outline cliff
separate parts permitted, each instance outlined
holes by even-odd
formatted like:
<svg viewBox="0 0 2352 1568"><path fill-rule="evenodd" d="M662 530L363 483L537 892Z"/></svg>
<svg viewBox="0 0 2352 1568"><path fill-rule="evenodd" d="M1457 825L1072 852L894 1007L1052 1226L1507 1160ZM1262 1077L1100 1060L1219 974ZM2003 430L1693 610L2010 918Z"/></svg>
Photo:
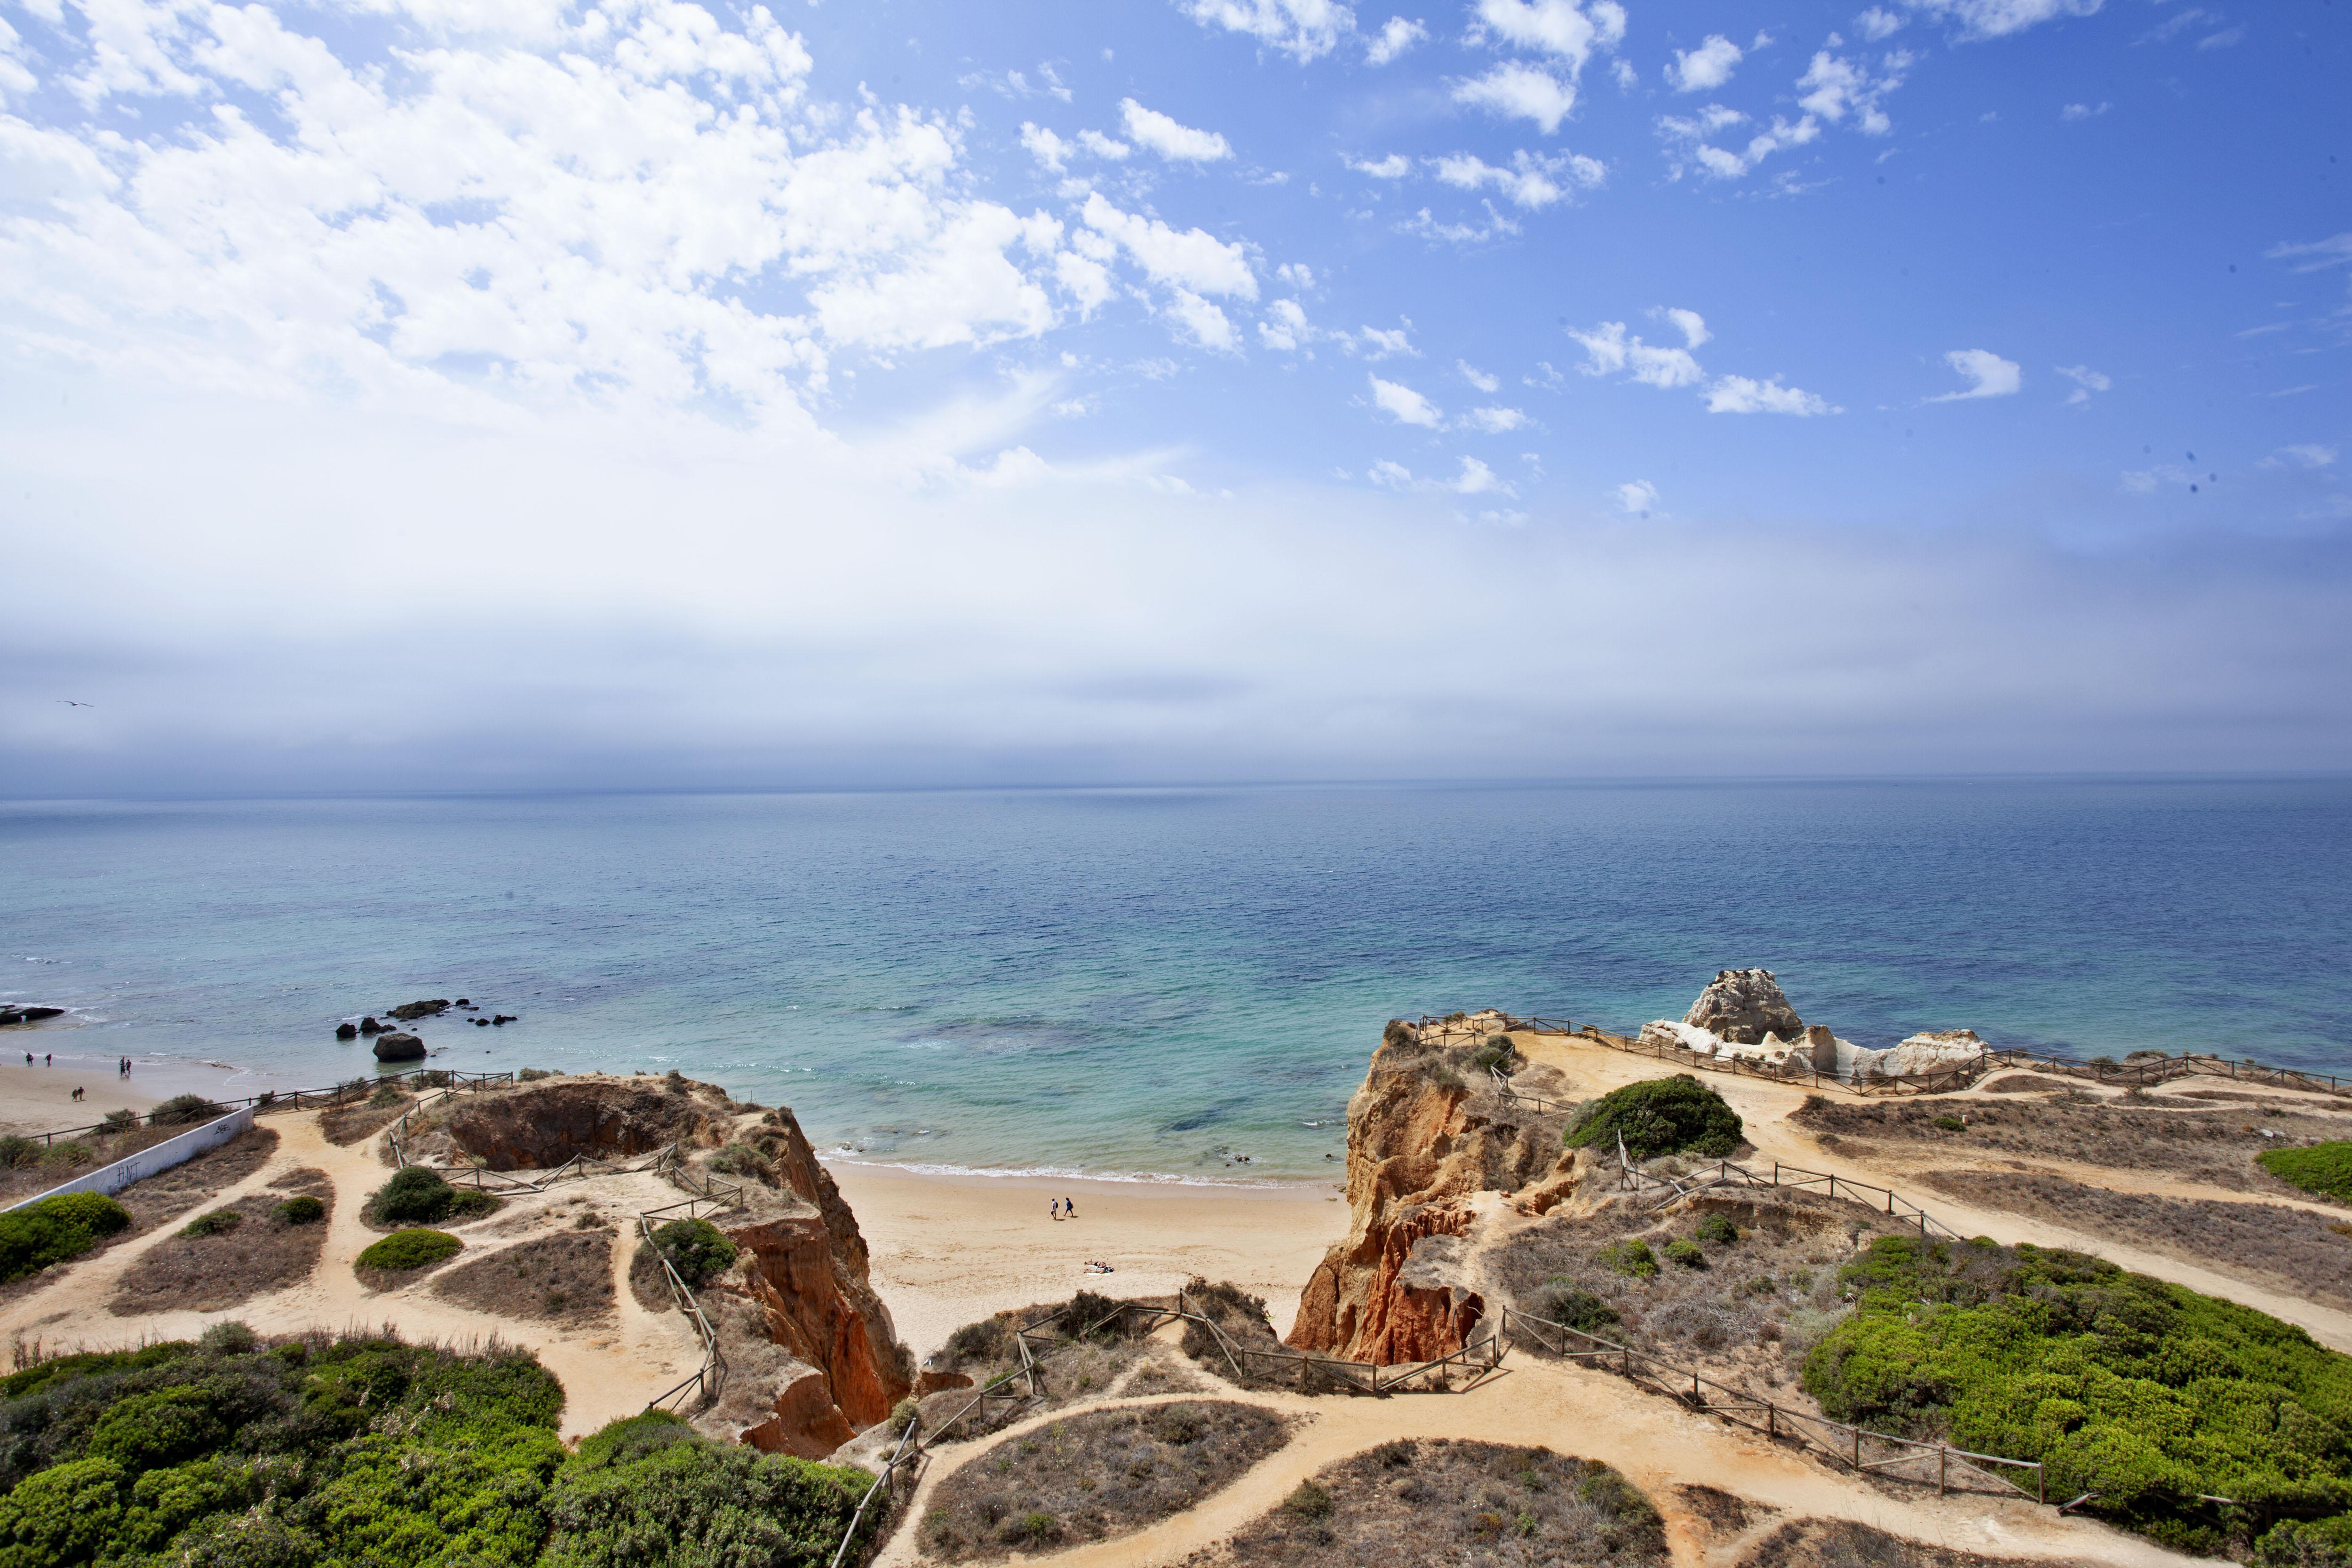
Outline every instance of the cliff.
<svg viewBox="0 0 2352 1568"><path fill-rule="evenodd" d="M1347 1173L1351 1218L1349 1238L1330 1250L1307 1283L1288 1343L1300 1350L1385 1364L1426 1361L1462 1348L1486 1310L1483 1293L1461 1284L1464 1244L1480 1215L1480 1193L1516 1194L1541 1207L1572 1167L1559 1140L1563 1120L1507 1103L1496 1091L1483 1061L1496 1056L1497 1015L1422 1030L1392 1023L1349 1107ZM1518 1086L1536 1094L1544 1089L1527 1075Z"/></svg>

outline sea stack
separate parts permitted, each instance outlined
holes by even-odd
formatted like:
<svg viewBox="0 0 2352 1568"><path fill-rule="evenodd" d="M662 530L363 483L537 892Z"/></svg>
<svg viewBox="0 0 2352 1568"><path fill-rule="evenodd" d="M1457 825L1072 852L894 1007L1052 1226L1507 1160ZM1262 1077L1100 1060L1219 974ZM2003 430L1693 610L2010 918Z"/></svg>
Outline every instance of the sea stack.
<svg viewBox="0 0 2352 1568"><path fill-rule="evenodd" d="M422 1060L427 1054L424 1042L416 1036L402 1031L390 1031L375 1038L373 1048L376 1058L382 1062Z"/></svg>

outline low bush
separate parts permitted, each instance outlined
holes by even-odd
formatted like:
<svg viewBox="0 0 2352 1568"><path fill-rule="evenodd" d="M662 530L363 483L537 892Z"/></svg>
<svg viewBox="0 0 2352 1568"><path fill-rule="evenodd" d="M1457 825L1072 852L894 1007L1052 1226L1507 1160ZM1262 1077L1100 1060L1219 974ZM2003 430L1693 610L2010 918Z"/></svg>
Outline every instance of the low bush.
<svg viewBox="0 0 2352 1568"><path fill-rule="evenodd" d="M1601 1249L1599 1255L1600 1260L1616 1272L1636 1278L1647 1278L1658 1274L1658 1263L1654 1251L1644 1240L1636 1237L1626 1239Z"/></svg>
<svg viewBox="0 0 2352 1568"><path fill-rule="evenodd" d="M991 1317L959 1328L949 1336L942 1355L951 1367L996 1360L1009 1351L1013 1332L1013 1327L999 1317Z"/></svg>
<svg viewBox="0 0 2352 1568"><path fill-rule="evenodd" d="M1958 1132L1966 1131L1966 1122L1958 1116L1947 1113L1931 1118L1929 1124L1938 1130L1953 1132Z"/></svg>
<svg viewBox="0 0 2352 1568"><path fill-rule="evenodd" d="M2352 1202L2352 1142L2327 1142L2306 1146L2268 1150L2257 1156L2258 1163L2273 1174L2302 1189L2340 1201Z"/></svg>
<svg viewBox="0 0 2352 1568"><path fill-rule="evenodd" d="M1740 1233L1735 1222L1727 1215L1718 1211L1708 1213L1700 1219L1693 1232L1695 1239L1707 1246L1726 1247L1737 1244L1740 1237Z"/></svg>
<svg viewBox="0 0 2352 1568"><path fill-rule="evenodd" d="M243 1221L244 1216L235 1209L223 1208L200 1215L183 1226L177 1234L183 1237L194 1238L226 1234L236 1229Z"/></svg>
<svg viewBox="0 0 2352 1568"><path fill-rule="evenodd" d="M14 1169L30 1167L40 1163L46 1152L44 1146L37 1141L19 1135L0 1136L0 1167Z"/></svg>
<svg viewBox="0 0 2352 1568"><path fill-rule="evenodd" d="M1709 1158L1727 1157L1741 1142L1744 1123L1717 1092L1686 1073L1624 1086L1586 1104L1564 1137L1568 1147L1591 1147L1612 1152L1621 1136L1629 1157L1643 1162L1662 1155L1687 1152Z"/></svg>
<svg viewBox="0 0 2352 1568"><path fill-rule="evenodd" d="M424 1225L468 1218L491 1212L500 1206L498 1199L476 1189L452 1187L438 1172L425 1166L404 1166L369 1199L367 1217L383 1225Z"/></svg>
<svg viewBox="0 0 2352 1568"><path fill-rule="evenodd" d="M1328 1517L1333 1510L1332 1497L1327 1489L1310 1479L1302 1481L1286 1499L1281 1506L1286 1512L1302 1519L1320 1519Z"/></svg>
<svg viewBox="0 0 2352 1568"><path fill-rule="evenodd" d="M317 1196L303 1194L277 1205L273 1212L278 1218L289 1225L299 1226L315 1223L324 1218L326 1212L324 1202Z"/></svg>
<svg viewBox="0 0 2352 1568"><path fill-rule="evenodd" d="M1620 1314L1594 1294L1570 1286L1563 1277L1554 1276L1554 1283L1536 1298L1535 1315L1585 1333L1603 1335L1621 1322Z"/></svg>
<svg viewBox="0 0 2352 1568"><path fill-rule="evenodd" d="M396 1231L374 1243L362 1252L356 1260L358 1267L387 1272L401 1272L417 1269L446 1260L462 1249L463 1242L446 1232L421 1227Z"/></svg>
<svg viewBox="0 0 2352 1568"><path fill-rule="evenodd" d="M698 1289L733 1264L738 1252L734 1244L715 1226L701 1219L679 1219L664 1224L654 1232L654 1242L689 1287Z"/></svg>
<svg viewBox="0 0 2352 1568"><path fill-rule="evenodd" d="M2070 1251L1883 1236L1840 1273L1862 1299L1853 1315L1826 1334L1803 1363L1803 1384L1832 1416L1907 1435L1935 1434L1966 1448L2043 1462L2050 1496L2098 1493L2094 1510L2175 1548L2205 1555L2247 1548L2197 1500L2200 1494L2237 1498L2258 1510L2319 1510L2340 1519L2352 1496L2352 1359L2317 1345L2304 1331L2254 1310Z"/></svg>
<svg viewBox="0 0 2352 1568"><path fill-rule="evenodd" d="M1686 1237L1669 1241L1664 1249L1665 1258L1678 1266L1690 1268L1704 1268L1708 1265L1704 1250L1696 1241Z"/></svg>
<svg viewBox="0 0 2352 1568"><path fill-rule="evenodd" d="M70 1140L51 1145L44 1157L43 1163L70 1169L93 1163L97 1155L89 1146L79 1142Z"/></svg>
<svg viewBox="0 0 2352 1568"><path fill-rule="evenodd" d="M199 1095L188 1093L173 1097L154 1109L147 1117L148 1125L157 1127L202 1124L229 1114L225 1108Z"/></svg>
<svg viewBox="0 0 2352 1568"><path fill-rule="evenodd" d="M77 1193L47 1197L0 1215L0 1282L36 1272L84 1253L102 1238L121 1232L132 1223L129 1212L110 1197L96 1194Z"/></svg>
<svg viewBox="0 0 2352 1568"><path fill-rule="evenodd" d="M517 1074L520 1082L530 1082L539 1081L561 1075L557 1071L534 1068L525 1068Z"/></svg>

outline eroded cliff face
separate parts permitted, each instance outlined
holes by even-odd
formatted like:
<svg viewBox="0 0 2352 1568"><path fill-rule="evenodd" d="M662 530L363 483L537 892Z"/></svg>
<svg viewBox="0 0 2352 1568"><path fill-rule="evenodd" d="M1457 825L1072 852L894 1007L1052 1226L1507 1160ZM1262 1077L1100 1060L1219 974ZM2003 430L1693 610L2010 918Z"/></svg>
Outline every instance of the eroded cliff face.
<svg viewBox="0 0 2352 1568"><path fill-rule="evenodd" d="M914 1388L914 1358L898 1338L888 1310L869 1284L867 1249L852 1212L789 1111L767 1111L751 1135L769 1160L782 1204L765 1203L744 1223L722 1226L742 1252L736 1281L756 1309L764 1338L788 1359L760 1376L758 1418L738 1423L740 1439L764 1450L821 1458L858 1431L883 1419ZM741 1413L740 1400L730 1398L728 1405Z"/></svg>
<svg viewBox="0 0 2352 1568"><path fill-rule="evenodd" d="M1387 1365L1428 1360L1462 1349L1486 1310L1483 1293L1462 1283L1462 1245L1478 1217L1480 1193L1515 1194L1522 1204L1552 1202L1573 1169L1560 1151L1559 1121L1504 1101L1475 1058L1500 1018L1481 1024L1483 1016L1424 1037L1409 1026L1392 1024L1349 1110L1348 1194L1352 1220L1348 1240L1331 1248L1308 1281L1287 1343L1301 1350Z"/></svg>

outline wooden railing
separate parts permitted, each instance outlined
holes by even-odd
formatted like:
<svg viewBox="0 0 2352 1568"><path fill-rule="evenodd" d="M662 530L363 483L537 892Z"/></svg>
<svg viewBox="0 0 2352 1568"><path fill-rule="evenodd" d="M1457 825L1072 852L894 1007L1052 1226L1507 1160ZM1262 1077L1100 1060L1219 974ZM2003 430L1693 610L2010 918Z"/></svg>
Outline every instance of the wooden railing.
<svg viewBox="0 0 2352 1568"><path fill-rule="evenodd" d="M267 1090L257 1095L226 1100L206 1100L228 1111L250 1105L257 1114L275 1114L282 1111L331 1109L368 1099L381 1085L429 1076L443 1079L452 1086L476 1089L506 1087L515 1080L512 1072L470 1073L457 1069L426 1068L361 1079L352 1079L326 1089ZM58 1139L123 1130L147 1121L143 1115L132 1123L98 1123L35 1134L47 1146Z"/></svg>
<svg viewBox="0 0 2352 1568"><path fill-rule="evenodd" d="M1955 1467L1963 1480L1979 1476L2000 1490L2047 1504L2046 1481L2042 1462L2012 1459L1877 1432L1781 1405L1653 1355L1561 1323L1507 1308L1502 1309L1497 1338L1524 1337L1557 1358L1612 1371L1692 1408L1764 1434L1770 1441L1789 1442L1852 1469L1923 1484L1932 1479L1940 1493L1955 1489ZM2027 1475L2035 1482L2031 1490L1990 1467L2000 1467ZM1901 1467L1931 1465L1935 1474L1908 1473Z"/></svg>

